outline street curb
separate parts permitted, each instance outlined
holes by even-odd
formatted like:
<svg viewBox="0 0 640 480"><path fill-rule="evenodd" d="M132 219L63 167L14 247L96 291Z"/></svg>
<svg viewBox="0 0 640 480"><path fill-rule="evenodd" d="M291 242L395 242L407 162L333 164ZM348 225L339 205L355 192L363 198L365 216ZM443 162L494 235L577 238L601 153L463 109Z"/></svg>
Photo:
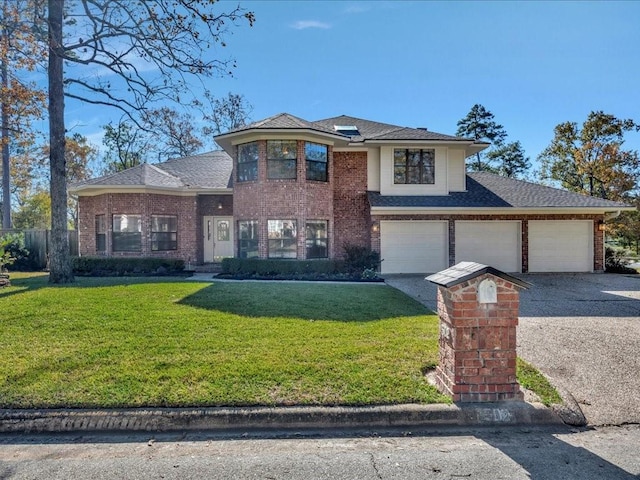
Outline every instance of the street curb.
<svg viewBox="0 0 640 480"><path fill-rule="evenodd" d="M540 404L512 401L499 403L475 403L451 405L419 405L415 404L363 407L301 407L195 408L122 409L114 410L69 409L39 410L0 410L0 433L32 433L130 431L153 431L158 432L203 430L213 431L285 429L335 429L344 428L439 427L541 425L565 425L556 413Z"/></svg>

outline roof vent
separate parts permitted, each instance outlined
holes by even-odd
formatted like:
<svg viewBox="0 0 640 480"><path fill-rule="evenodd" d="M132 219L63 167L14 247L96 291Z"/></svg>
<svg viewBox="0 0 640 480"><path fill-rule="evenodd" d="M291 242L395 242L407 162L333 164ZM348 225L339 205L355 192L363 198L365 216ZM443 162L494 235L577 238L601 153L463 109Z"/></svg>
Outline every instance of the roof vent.
<svg viewBox="0 0 640 480"><path fill-rule="evenodd" d="M360 134L357 127L353 125L334 125L334 127L335 131L341 134L348 136L356 136L360 135Z"/></svg>
<svg viewBox="0 0 640 480"><path fill-rule="evenodd" d="M426 127L417 127L418 130L428 131L428 128Z"/></svg>

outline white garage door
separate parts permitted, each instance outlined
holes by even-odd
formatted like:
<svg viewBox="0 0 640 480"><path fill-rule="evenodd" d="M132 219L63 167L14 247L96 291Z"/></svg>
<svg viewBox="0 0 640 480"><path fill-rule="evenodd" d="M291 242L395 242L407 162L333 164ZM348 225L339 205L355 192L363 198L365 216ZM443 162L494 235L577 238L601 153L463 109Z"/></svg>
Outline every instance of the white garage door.
<svg viewBox="0 0 640 480"><path fill-rule="evenodd" d="M593 221L528 221L529 268L529 272L591 272L593 268Z"/></svg>
<svg viewBox="0 0 640 480"><path fill-rule="evenodd" d="M456 263L463 261L471 261L491 266L505 272L521 272L521 245L520 222L516 221L455 221L455 249Z"/></svg>
<svg viewBox="0 0 640 480"><path fill-rule="evenodd" d="M380 221L380 227L381 243L382 273L431 273L440 271L448 267L448 222L436 221Z"/></svg>

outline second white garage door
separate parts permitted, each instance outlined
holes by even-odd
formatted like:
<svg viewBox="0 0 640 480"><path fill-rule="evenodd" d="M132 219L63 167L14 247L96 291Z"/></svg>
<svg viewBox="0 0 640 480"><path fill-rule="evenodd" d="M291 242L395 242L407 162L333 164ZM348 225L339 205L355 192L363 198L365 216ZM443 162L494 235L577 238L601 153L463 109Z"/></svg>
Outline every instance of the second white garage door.
<svg viewBox="0 0 640 480"><path fill-rule="evenodd" d="M529 272L591 272L593 268L593 221L528 221L529 245Z"/></svg>
<svg viewBox="0 0 640 480"><path fill-rule="evenodd" d="M381 273L432 273L448 268L448 222L438 221L380 221L381 253L382 262L381 267Z"/></svg>
<svg viewBox="0 0 640 480"><path fill-rule="evenodd" d="M456 263L463 261L471 261L491 266L505 272L521 272L521 226L519 221L455 221L455 251Z"/></svg>

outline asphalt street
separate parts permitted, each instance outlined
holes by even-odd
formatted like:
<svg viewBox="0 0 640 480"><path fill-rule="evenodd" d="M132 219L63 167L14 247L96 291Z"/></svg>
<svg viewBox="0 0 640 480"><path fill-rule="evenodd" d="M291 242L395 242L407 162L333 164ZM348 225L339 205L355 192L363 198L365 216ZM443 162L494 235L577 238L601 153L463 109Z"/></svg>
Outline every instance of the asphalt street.
<svg viewBox="0 0 640 480"><path fill-rule="evenodd" d="M355 479L360 480L401 479L405 480L426 478L491 480L548 479L636 479L640 473L640 426L608 427L586 430L574 430L562 427L524 429L515 427L496 429L361 432L339 431L323 435L300 432L279 435L275 433L219 437L204 434L174 435L153 434L88 436L28 436L18 435L0 436L0 480L34 479L60 480L87 478L94 480L113 479L245 479Z"/></svg>

